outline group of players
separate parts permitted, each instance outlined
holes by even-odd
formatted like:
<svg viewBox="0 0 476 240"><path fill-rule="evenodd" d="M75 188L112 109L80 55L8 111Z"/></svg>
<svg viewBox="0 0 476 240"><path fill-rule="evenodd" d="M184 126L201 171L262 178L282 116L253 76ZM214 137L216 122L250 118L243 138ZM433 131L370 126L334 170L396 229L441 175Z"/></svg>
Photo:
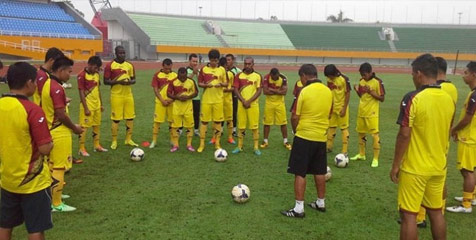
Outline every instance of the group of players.
<svg viewBox="0 0 476 240"><path fill-rule="evenodd" d="M176 73L172 71L173 62L169 59L162 60L162 69L154 74L151 84L155 94L155 109L151 148L157 147L157 137L162 123L168 122L172 153L178 150L180 133L185 130L187 138L186 150L193 152L192 139L194 134L200 137L199 153L204 150L208 123L212 122L213 136L210 142L221 148L222 127L227 124L227 143L235 144L234 136L238 136L238 145L232 152L236 154L243 151L243 141L246 127L252 130L254 154L261 155L260 149L270 146L268 139L271 125L281 126L284 147L291 151L288 172L295 175L296 206L282 214L289 217L304 217L305 174L314 174L318 198L308 206L320 211L325 211L325 179L327 152L332 151L337 127L342 131L342 153L348 154L349 103L351 87L349 79L332 64L325 67L326 84L318 80L316 67L308 63L300 67L298 80L294 86L291 123L295 137L292 145L288 142L286 110L284 98L287 92L287 79L274 67L264 78L254 70L254 59L245 57L243 71L234 66L234 55L221 56L218 50L212 49L208 53L209 62L199 70L197 54L190 54L188 67L180 67ZM74 124L68 113L69 102L62 84L69 80L74 62L56 48L50 48L46 54L44 63L38 71L27 63L16 63L10 66L7 75L10 92L3 95L0 101L0 120L1 124L0 145L2 194L0 221L0 237L11 236L11 229L24 221L32 238L43 236L43 231L52 227L50 212L68 212L77 209L64 203L69 196L63 194L65 172L72 167L72 133L79 134L79 155L90 156L85 147L86 131L92 127L94 151L101 152L109 151L100 144L100 126L103 107L100 89L101 58L95 56L90 58L86 68L77 75L80 103L79 124ZM403 99L398 120L400 131L396 142L394 163L390 176L399 186L398 202L402 217L401 234L410 238L416 235L416 227L425 224L426 209L431 221L434 237L442 236L444 223L441 213L445 203L444 185L446 174L446 156L449 146L449 137L457 96L456 87L446 79L446 60L426 54L419 57L412 64L412 75L417 90L409 93ZM451 130L451 134L458 142L458 166L464 178L464 194L454 199L462 201L462 206L448 207L447 211L471 213L476 191L473 172L476 165L476 124L473 118L476 111L476 62L470 62L462 78L472 90L466 100L461 119ZM124 119L126 127L125 145L138 146L132 139L135 113L131 86L136 83L134 66L127 61L124 48L118 45L115 49L116 58L104 66L104 83L111 86L111 149L116 149L119 123ZM379 131L379 102L384 101L385 93L382 80L377 77L369 63L362 63L359 69L361 80L353 87L360 99L356 127L359 137L359 153L350 160L365 160L366 134L372 134L374 151L371 166L377 168L380 148ZM259 145L259 97L262 92L266 96L264 110L264 141ZM236 111L237 125L233 122ZM48 156L48 161L43 160L42 156ZM27 99L32 96L34 104Z"/></svg>

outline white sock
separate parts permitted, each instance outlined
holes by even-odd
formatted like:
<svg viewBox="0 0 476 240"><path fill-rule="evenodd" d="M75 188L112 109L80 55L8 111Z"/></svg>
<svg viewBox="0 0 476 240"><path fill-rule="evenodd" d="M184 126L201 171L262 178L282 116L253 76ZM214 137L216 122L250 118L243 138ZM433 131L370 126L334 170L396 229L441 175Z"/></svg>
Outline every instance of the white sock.
<svg viewBox="0 0 476 240"><path fill-rule="evenodd" d="M288 139L287 138L283 138L283 143L287 143L288 141Z"/></svg>
<svg viewBox="0 0 476 240"><path fill-rule="evenodd" d="M268 139L263 139L264 143L268 143Z"/></svg>
<svg viewBox="0 0 476 240"><path fill-rule="evenodd" d="M236 127L233 127L233 132L236 132Z"/></svg>
<svg viewBox="0 0 476 240"><path fill-rule="evenodd" d="M317 199L316 203L319 208L325 208L325 198L322 199L318 198Z"/></svg>
<svg viewBox="0 0 476 240"><path fill-rule="evenodd" d="M296 213L300 213L304 212L304 201L300 201L296 200L295 203L296 201L295 205L294 210Z"/></svg>

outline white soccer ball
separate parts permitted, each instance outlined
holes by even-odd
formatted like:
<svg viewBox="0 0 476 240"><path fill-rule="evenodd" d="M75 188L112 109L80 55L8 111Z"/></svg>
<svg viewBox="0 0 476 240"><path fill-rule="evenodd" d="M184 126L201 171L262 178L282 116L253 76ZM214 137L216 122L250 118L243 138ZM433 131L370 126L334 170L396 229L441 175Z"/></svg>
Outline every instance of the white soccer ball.
<svg viewBox="0 0 476 240"><path fill-rule="evenodd" d="M135 148L131 150L130 155L131 160L137 162L143 160L144 156L145 156L145 152L141 149L139 148Z"/></svg>
<svg viewBox="0 0 476 240"><path fill-rule="evenodd" d="M233 200L238 203L242 203L247 202L250 196L250 191L248 187L246 185L242 184L237 184L239 185L234 186L231 193L232 197Z"/></svg>
<svg viewBox="0 0 476 240"><path fill-rule="evenodd" d="M332 176L332 171L330 167L328 165L327 167L327 173L325 174L325 178L326 182L330 180Z"/></svg>
<svg viewBox="0 0 476 240"><path fill-rule="evenodd" d="M340 168L344 168L348 166L349 160L348 156L344 154L341 153L336 155L334 161L335 159L335 165Z"/></svg>
<svg viewBox="0 0 476 240"><path fill-rule="evenodd" d="M226 150L220 148L216 150L214 154L215 160L218 162L223 162L227 160L227 157L228 155Z"/></svg>

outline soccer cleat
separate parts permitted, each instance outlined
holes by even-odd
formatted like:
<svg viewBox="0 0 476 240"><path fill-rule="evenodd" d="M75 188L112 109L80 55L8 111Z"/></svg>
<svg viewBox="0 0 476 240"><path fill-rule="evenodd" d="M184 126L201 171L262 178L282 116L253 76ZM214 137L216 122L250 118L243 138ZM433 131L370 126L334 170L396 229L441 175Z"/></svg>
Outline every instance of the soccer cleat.
<svg viewBox="0 0 476 240"><path fill-rule="evenodd" d="M309 203L308 202L308 206L314 209L322 212L326 212L325 204L321 205L323 206L318 206L318 204L314 201Z"/></svg>
<svg viewBox="0 0 476 240"><path fill-rule="evenodd" d="M463 201L463 197L454 197L455 200L461 202ZM472 199L474 200L471 200L471 204L472 206L476 206L476 199Z"/></svg>
<svg viewBox="0 0 476 240"><path fill-rule="evenodd" d="M379 164L377 163L379 163L378 160L379 159L373 159L371 165L371 167L375 167L373 168L378 167Z"/></svg>
<svg viewBox="0 0 476 240"><path fill-rule="evenodd" d="M291 151L292 150L292 146L289 142L285 142L287 143L284 143L284 147L288 150Z"/></svg>
<svg viewBox="0 0 476 240"><path fill-rule="evenodd" d="M98 147L94 149L94 152L108 152L108 149L103 148L102 146L98 146Z"/></svg>
<svg viewBox="0 0 476 240"><path fill-rule="evenodd" d="M266 148L270 145L266 142L262 142L264 143L260 144L260 148Z"/></svg>
<svg viewBox="0 0 476 240"><path fill-rule="evenodd" d="M305 213L304 212L300 213L295 212L294 209L292 209L285 211L281 211L281 214L288 217L299 218L303 218L305 217Z"/></svg>
<svg viewBox="0 0 476 240"><path fill-rule="evenodd" d="M187 146L187 150L191 152L195 152L195 148L194 150L193 146Z"/></svg>
<svg viewBox="0 0 476 240"><path fill-rule="evenodd" d="M116 150L117 148L117 141L114 141L111 143L111 147L109 147L113 150Z"/></svg>
<svg viewBox="0 0 476 240"><path fill-rule="evenodd" d="M237 132L235 131L233 131L232 136L234 137L238 137Z"/></svg>
<svg viewBox="0 0 476 240"><path fill-rule="evenodd" d="M79 164L83 163L83 160L79 158L77 158L73 156L72 158L74 158L72 160L73 164Z"/></svg>
<svg viewBox="0 0 476 240"><path fill-rule="evenodd" d="M255 149L254 152L255 155L260 156L262 154L260 150L259 149Z"/></svg>
<svg viewBox="0 0 476 240"><path fill-rule="evenodd" d="M199 149L198 147L197 152L199 152L199 153L203 152L204 148L204 146L199 146Z"/></svg>
<svg viewBox="0 0 476 240"><path fill-rule="evenodd" d="M70 198L70 195L64 194L62 194L61 197L61 199L66 199Z"/></svg>
<svg viewBox="0 0 476 240"><path fill-rule="evenodd" d="M470 207L471 208L466 208L460 205L458 206L447 207L446 210L450 212L459 213L470 213L472 212L472 208Z"/></svg>
<svg viewBox="0 0 476 240"><path fill-rule="evenodd" d="M173 152L171 153L175 152L179 149L178 146L174 146L170 149L170 152Z"/></svg>
<svg viewBox="0 0 476 240"><path fill-rule="evenodd" d="M350 160L354 160L352 161L359 160L366 160L366 156L362 156L359 154L355 155L355 156L350 158Z"/></svg>
<svg viewBox="0 0 476 240"><path fill-rule="evenodd" d="M153 140L149 146L150 149L155 148L156 144L155 140L154 142Z"/></svg>
<svg viewBox="0 0 476 240"><path fill-rule="evenodd" d="M243 150L238 147L237 147L231 152L234 154L236 154L242 152Z"/></svg>
<svg viewBox="0 0 476 240"><path fill-rule="evenodd" d="M67 205L63 202L64 203L62 203L58 206L54 207L56 206L51 205L52 211L53 212L69 212L77 210L75 209L77 208Z"/></svg>
<svg viewBox="0 0 476 240"><path fill-rule="evenodd" d="M140 146L133 141L131 140L127 140L129 141L125 141L125 144L131 146L136 147Z"/></svg>
<svg viewBox="0 0 476 240"><path fill-rule="evenodd" d="M91 155L84 149L80 149L78 152L79 156L88 157Z"/></svg>
<svg viewBox="0 0 476 240"><path fill-rule="evenodd" d="M227 142L230 144L236 144L235 140L232 138L228 138Z"/></svg>
<svg viewBox="0 0 476 240"><path fill-rule="evenodd" d="M216 140L217 139L213 138L209 141L209 144L215 144Z"/></svg>

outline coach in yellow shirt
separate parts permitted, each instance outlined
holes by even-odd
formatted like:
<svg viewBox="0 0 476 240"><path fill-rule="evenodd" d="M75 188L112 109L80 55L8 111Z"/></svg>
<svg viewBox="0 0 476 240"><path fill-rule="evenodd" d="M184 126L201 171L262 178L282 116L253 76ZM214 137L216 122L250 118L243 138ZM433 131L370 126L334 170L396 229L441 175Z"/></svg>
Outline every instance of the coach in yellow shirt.
<svg viewBox="0 0 476 240"><path fill-rule="evenodd" d="M231 152L236 154L243 151L243 142L246 126L253 131L254 153L259 156L261 152L259 149L259 134L258 130L259 126L259 97L262 91L261 85L262 79L261 75L254 71L254 60L251 56L244 59L244 65L243 72L236 75L234 82L234 91L239 101L237 113L238 123L238 146Z"/></svg>
<svg viewBox="0 0 476 240"><path fill-rule="evenodd" d="M433 239L446 239L446 227L444 218L442 214L443 202L442 196L446 177L447 165L446 155L449 144L449 133L455 109L452 98L436 84L437 72L437 61L431 54L425 54L416 58L412 64L412 74L414 84L417 90L406 94L401 102L400 112L397 123L401 126L396 141L394 158L390 177L393 182L398 184L398 206L401 216L401 239L417 239L417 231L416 216L421 206L426 208L430 217Z"/></svg>
<svg viewBox="0 0 476 240"><path fill-rule="evenodd" d="M476 89L476 62L473 61L467 64L463 77L464 82L466 83L471 90L466 99L463 111L461 111L460 120L451 130L451 134L454 140L458 142L458 157L457 166L463 177L463 196L455 198L463 203L459 206L448 207L446 211L464 213L472 213L472 203L474 199L475 185L474 169L476 168Z"/></svg>
<svg viewBox="0 0 476 240"><path fill-rule="evenodd" d="M104 83L111 86L111 118L112 122L111 129L112 138L111 149L115 150L117 147L117 139L118 129L120 121L125 119L126 123L126 130L125 145L138 146L132 139L133 125L134 127L133 121L135 117L135 110L131 84L132 85L136 83L134 66L131 63L125 60L126 53L124 47L118 45L115 49L116 58L114 60L107 64L104 70Z"/></svg>
<svg viewBox="0 0 476 240"><path fill-rule="evenodd" d="M306 184L306 175L312 173L317 190L317 200L308 204L310 207L319 211L325 211L325 175L327 172L327 153L326 149L327 133L329 125L329 118L333 103L332 91L317 78L317 70L315 66L311 64L305 64L300 68L304 77L303 85L305 86L298 97L297 102L293 110L292 115L291 122L295 135L289 160L287 172L295 175L294 189L295 195L295 207L289 210L281 212L284 216L302 218L305 216L304 211L304 199Z"/></svg>
<svg viewBox="0 0 476 240"><path fill-rule="evenodd" d="M353 160L365 160L366 158L365 154L366 144L366 134L372 134L373 142L373 160L370 167L378 167L378 161L380 150L379 125L379 103L384 101L385 91L382 80L376 77L375 73L372 70L372 66L368 63L362 63L359 69L361 77L359 84L354 86L354 88L360 99L358 111L356 131L359 133L359 153L350 159Z"/></svg>
<svg viewBox="0 0 476 240"><path fill-rule="evenodd" d="M0 144L0 179L1 183L0 218L0 239L11 239L13 228L20 225L24 222L28 233L28 239L44 239L44 231L53 227L51 213L51 193L50 188L52 181L47 161L43 156L49 154L53 146L52 140L44 113L39 106L27 99L34 94L36 87L36 69L28 63L18 62L10 66L7 75L10 92L3 94L0 100Z"/></svg>

